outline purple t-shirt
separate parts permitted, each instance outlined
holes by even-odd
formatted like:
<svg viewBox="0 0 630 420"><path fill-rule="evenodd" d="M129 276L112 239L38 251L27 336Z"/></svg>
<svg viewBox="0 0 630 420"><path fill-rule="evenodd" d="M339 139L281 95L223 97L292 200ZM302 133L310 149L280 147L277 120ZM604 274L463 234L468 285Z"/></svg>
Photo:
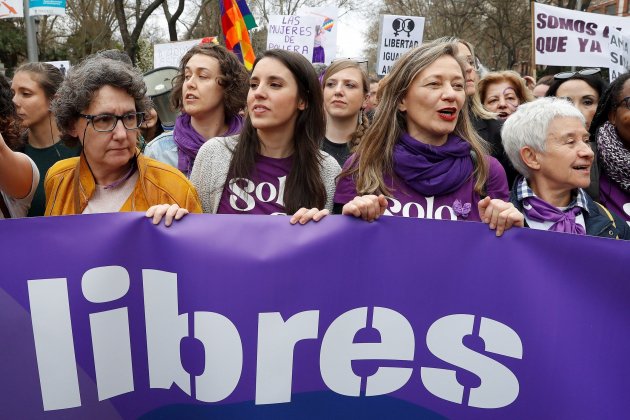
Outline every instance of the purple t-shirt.
<svg viewBox="0 0 630 420"><path fill-rule="evenodd" d="M630 224L630 194L622 190L617 183L612 180L602 171L600 174L600 201L606 208L615 213Z"/></svg>
<svg viewBox="0 0 630 420"><path fill-rule="evenodd" d="M293 156L277 159L258 155L254 169L250 175L250 179L241 178L231 179L225 184L219 204L217 214L258 214L262 215L281 214L286 214L283 198L286 180L292 166Z"/></svg>
<svg viewBox="0 0 630 420"><path fill-rule="evenodd" d="M411 188L402 180L396 176L390 176L384 175L384 181L390 188L392 196L387 198L389 205L384 215L449 220L462 220L481 221L477 206L480 196L474 190L474 179L467 180L458 190L445 195L426 197L420 194ZM492 198L496 198L508 201L509 195L505 171L499 162L494 158L488 156L489 174L486 186L486 194ZM339 180L336 191L334 202L340 204L344 204L352 200L357 194L354 180L350 177L345 177ZM344 166L344 170L352 163L353 159L349 158Z"/></svg>

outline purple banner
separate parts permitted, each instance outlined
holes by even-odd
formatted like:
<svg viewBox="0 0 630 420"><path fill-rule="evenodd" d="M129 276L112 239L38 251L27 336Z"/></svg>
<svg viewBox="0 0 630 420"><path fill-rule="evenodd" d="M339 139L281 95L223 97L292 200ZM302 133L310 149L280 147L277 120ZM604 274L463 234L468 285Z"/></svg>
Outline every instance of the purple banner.
<svg viewBox="0 0 630 420"><path fill-rule="evenodd" d="M286 217L190 215L172 227L154 226L139 213L0 220L2 263L0 298L0 376L0 407L5 418L81 419L186 418L464 418L487 419L522 418L623 418L630 408L626 380L630 375L630 279L628 242L515 228L498 239L484 224L385 217L372 224L342 216L329 216L319 223L292 227Z"/></svg>

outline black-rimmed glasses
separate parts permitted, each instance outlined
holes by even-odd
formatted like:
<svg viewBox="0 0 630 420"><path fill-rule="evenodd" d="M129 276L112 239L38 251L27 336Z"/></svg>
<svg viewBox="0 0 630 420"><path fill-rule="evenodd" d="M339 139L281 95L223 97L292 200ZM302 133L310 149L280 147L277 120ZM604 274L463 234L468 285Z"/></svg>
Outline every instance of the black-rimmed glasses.
<svg viewBox="0 0 630 420"><path fill-rule="evenodd" d="M616 107L620 107L621 105L625 103L625 107L629 110L630 110L630 96L624 98L617 103Z"/></svg>
<svg viewBox="0 0 630 420"><path fill-rule="evenodd" d="M554 74L554 79L568 79L577 75L589 76L594 75L600 73L601 69L599 68L587 68L578 71L572 72L562 72L555 75Z"/></svg>
<svg viewBox="0 0 630 420"><path fill-rule="evenodd" d="M110 132L114 130L119 120L122 121L124 128L128 130L138 129L144 120L144 112L133 112L122 115L106 114L91 115L85 114L78 114L82 117L85 118L92 123L93 128L98 132Z"/></svg>

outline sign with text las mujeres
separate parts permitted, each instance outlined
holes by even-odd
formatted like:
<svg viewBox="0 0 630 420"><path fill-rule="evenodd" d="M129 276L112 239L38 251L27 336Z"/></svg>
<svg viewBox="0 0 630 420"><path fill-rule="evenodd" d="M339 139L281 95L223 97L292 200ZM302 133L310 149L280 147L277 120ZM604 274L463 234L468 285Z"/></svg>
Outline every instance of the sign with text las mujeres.
<svg viewBox="0 0 630 420"><path fill-rule="evenodd" d="M626 265L630 243L515 228L499 239L483 224L388 217L373 223L333 215L316 224L290 226L286 217L190 215L172 228L156 227L139 213L0 220L0 245L3 271L0 281L0 376L0 404L5 418L258 418L506 418L620 418L630 409L624 380L630 375L630 338L625 333L630 317L630 280Z"/></svg>
<svg viewBox="0 0 630 420"><path fill-rule="evenodd" d="M546 5L539 3L534 3L534 48L536 49L535 60L537 65L547 65L593 67L605 67L610 68L615 65L614 58L611 54L610 45L616 46L619 41L611 37L618 37L614 29L619 29L628 36L630 29L630 18L582 12Z"/></svg>
<svg viewBox="0 0 630 420"><path fill-rule="evenodd" d="M315 42L316 30L319 23L319 19L311 15L297 16L299 15L271 15L269 19L267 39L267 49L282 49L298 53L302 55L312 62L313 58L313 51Z"/></svg>
<svg viewBox="0 0 630 420"><path fill-rule="evenodd" d="M420 45L423 39L424 17L388 15L381 15L379 27L379 35L377 67L377 75L384 75L388 74L395 61L403 54L409 50Z"/></svg>

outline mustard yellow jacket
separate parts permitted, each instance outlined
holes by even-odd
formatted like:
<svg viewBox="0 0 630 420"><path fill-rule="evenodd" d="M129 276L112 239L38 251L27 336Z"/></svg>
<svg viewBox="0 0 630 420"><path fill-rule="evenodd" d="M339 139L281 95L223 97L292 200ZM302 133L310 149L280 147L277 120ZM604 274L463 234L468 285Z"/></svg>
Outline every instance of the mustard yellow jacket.
<svg viewBox="0 0 630 420"><path fill-rule="evenodd" d="M137 155L138 175L137 182L132 193L119 211L146 211L150 206L160 204L177 204L193 213L201 213L202 209L198 195L194 187L183 174L174 167L141 155ZM51 167L46 175L44 186L46 197L46 205L45 216L60 215L82 214L95 190L95 181L83 157L81 156L59 161Z"/></svg>

